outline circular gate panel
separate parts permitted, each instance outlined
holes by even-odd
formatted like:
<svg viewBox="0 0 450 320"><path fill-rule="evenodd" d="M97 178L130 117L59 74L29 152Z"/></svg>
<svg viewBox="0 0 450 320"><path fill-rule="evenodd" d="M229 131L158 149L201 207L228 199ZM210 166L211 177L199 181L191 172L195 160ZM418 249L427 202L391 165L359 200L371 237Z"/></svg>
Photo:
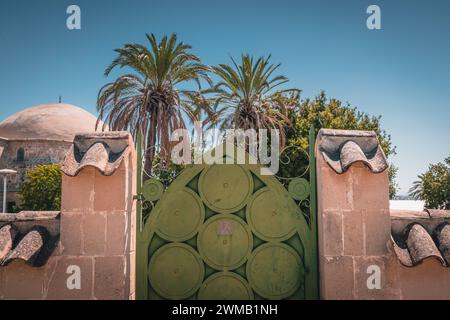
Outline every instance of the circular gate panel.
<svg viewBox="0 0 450 320"><path fill-rule="evenodd" d="M168 299L185 299L191 296L198 290L202 283L204 276L204 265L200 257L193 248L185 244L177 243L171 243L163 246L157 250L149 262L148 273L148 278L151 285L157 294Z"/></svg>
<svg viewBox="0 0 450 320"><path fill-rule="evenodd" d="M203 300L251 300L254 298L253 293L251 288L245 279L238 275L234 273L230 272L218 272L209 277L203 284L199 290L198 299Z"/></svg>
<svg viewBox="0 0 450 320"><path fill-rule="evenodd" d="M294 178L289 184L288 189L290 196L296 200L301 201L302 201L308 198L310 194L310 184L306 179L302 178Z"/></svg>
<svg viewBox="0 0 450 320"><path fill-rule="evenodd" d="M300 257L296 251L285 244L280 243L274 244L267 243L258 247L252 254L247 264L246 271L248 280L254 291L264 298L271 299L283 299L288 297L295 293L302 283L304 274L303 266Z"/></svg>
<svg viewBox="0 0 450 320"><path fill-rule="evenodd" d="M199 192L202 199L211 209L220 213L232 213L237 211L245 206L253 190L253 180L249 171L238 165L213 165L201 173L199 180Z"/></svg>
<svg viewBox="0 0 450 320"><path fill-rule="evenodd" d="M163 239L170 241L184 241L193 237L198 231L204 220L205 212L203 204L200 198L190 189L183 189L168 195L161 208L161 212L158 217L156 232Z"/></svg>
<svg viewBox="0 0 450 320"><path fill-rule="evenodd" d="M255 193L253 197L251 198L250 203L246 210L246 219L255 234L260 238L266 241L283 241L293 236L295 232L295 222L290 211L287 207L286 201L283 201L275 192L268 188L264 188Z"/></svg>
<svg viewBox="0 0 450 320"><path fill-rule="evenodd" d="M228 214L218 214L207 220L200 230L197 240L197 244L198 250L206 263L213 268L219 270L232 270L237 268L245 262L253 247L253 238L250 230L243 220L234 215Z"/></svg>
<svg viewBox="0 0 450 320"><path fill-rule="evenodd" d="M155 179L152 178L145 181L142 187L142 193L146 201L155 201L160 199L163 193L164 189L163 184L159 181Z"/></svg>

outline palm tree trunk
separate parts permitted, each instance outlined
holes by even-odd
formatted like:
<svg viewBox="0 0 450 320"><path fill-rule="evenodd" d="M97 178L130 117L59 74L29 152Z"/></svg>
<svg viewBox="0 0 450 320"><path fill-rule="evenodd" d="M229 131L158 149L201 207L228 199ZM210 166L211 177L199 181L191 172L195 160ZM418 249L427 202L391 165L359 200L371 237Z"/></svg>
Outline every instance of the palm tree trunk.
<svg viewBox="0 0 450 320"><path fill-rule="evenodd" d="M151 116L150 127L148 128L149 132L147 132L147 138L145 154L145 162L144 167L145 173L143 177L144 181L150 179L153 168L153 162L155 157L156 149L156 139L157 123L157 119L154 113Z"/></svg>

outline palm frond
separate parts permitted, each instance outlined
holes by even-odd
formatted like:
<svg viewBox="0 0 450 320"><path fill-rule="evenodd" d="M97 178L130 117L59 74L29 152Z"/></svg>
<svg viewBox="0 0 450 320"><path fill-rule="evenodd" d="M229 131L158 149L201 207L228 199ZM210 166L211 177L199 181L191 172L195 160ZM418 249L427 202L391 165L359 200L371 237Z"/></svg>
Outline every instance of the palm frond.
<svg viewBox="0 0 450 320"><path fill-rule="evenodd" d="M105 70L104 74L108 77L115 68L126 68L127 72L101 88L97 98L97 108L99 112L98 124L102 121L113 130L128 130L136 137L140 129L144 133L147 151L145 169L150 174L155 153L159 150L161 165L170 165L170 154L173 146L170 137L173 131L180 128L186 128L184 116L192 121L196 121L204 113L213 119L213 113L206 101L202 101L201 94L195 94L178 88L185 83L194 82L201 89L201 81L212 83L208 73L212 70L201 63L200 58L190 52L191 46L178 41L176 34L162 37L159 42L154 34L146 34L148 46L140 44L127 44L115 50L117 56Z"/></svg>

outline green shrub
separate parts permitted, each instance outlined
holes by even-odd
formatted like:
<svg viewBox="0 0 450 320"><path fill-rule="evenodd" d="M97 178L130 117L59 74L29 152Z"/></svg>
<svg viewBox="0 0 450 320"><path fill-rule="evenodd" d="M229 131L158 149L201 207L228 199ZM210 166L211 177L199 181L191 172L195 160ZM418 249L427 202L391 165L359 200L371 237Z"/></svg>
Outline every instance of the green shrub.
<svg viewBox="0 0 450 320"><path fill-rule="evenodd" d="M431 164L426 172L418 176L419 180L415 181L409 192L410 195L416 199L425 200L425 207L431 209L437 209L450 210L450 156L442 162L435 164Z"/></svg>
<svg viewBox="0 0 450 320"><path fill-rule="evenodd" d="M50 165L42 165L28 171L26 180L23 185L18 199L21 201L21 210L42 211L56 211L60 210L61 204L61 172L60 165L56 164Z"/></svg>

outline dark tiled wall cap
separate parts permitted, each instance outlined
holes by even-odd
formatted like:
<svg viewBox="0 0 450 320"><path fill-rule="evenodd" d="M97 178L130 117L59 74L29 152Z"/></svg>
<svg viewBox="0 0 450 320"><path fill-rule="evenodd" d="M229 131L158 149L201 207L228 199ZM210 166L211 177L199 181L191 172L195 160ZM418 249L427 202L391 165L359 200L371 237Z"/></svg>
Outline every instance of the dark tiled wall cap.
<svg viewBox="0 0 450 320"><path fill-rule="evenodd" d="M65 157L62 167L62 171L69 176L76 176L82 170L87 167L94 167L102 174L108 176L113 174L120 166L122 162L130 153L130 145L132 141L130 134L127 132L118 131L120 132L108 132L76 135L74 141L73 145Z"/></svg>
<svg viewBox="0 0 450 320"><path fill-rule="evenodd" d="M378 173L382 172L388 168L388 163L383 151L380 146L375 132L371 131L341 130L329 129L321 129L317 137L318 145L318 149L330 167L338 174L344 173L351 165L357 162L362 162L374 173Z"/></svg>
<svg viewBox="0 0 450 320"><path fill-rule="evenodd" d="M47 229L41 226L36 226L32 228L25 233L20 233L16 227L12 224L2 225L0 229L0 267L8 264L15 259L19 259L23 260L30 265L34 267L39 267L44 265L56 247L59 241L59 235L55 236L51 236Z"/></svg>
<svg viewBox="0 0 450 320"><path fill-rule="evenodd" d="M405 227L402 233L398 234L391 234L391 241L393 245L394 251L397 257L402 264L408 267L413 267L419 264L424 260L428 258L433 258L437 259L446 267L450 266L450 223L446 221L437 225L430 235L430 231L421 224L416 222L411 223Z"/></svg>
<svg viewBox="0 0 450 320"><path fill-rule="evenodd" d="M48 220L59 219L60 215L60 211L23 211L14 214L10 213L0 213L0 222L5 222L26 221L33 221Z"/></svg>

